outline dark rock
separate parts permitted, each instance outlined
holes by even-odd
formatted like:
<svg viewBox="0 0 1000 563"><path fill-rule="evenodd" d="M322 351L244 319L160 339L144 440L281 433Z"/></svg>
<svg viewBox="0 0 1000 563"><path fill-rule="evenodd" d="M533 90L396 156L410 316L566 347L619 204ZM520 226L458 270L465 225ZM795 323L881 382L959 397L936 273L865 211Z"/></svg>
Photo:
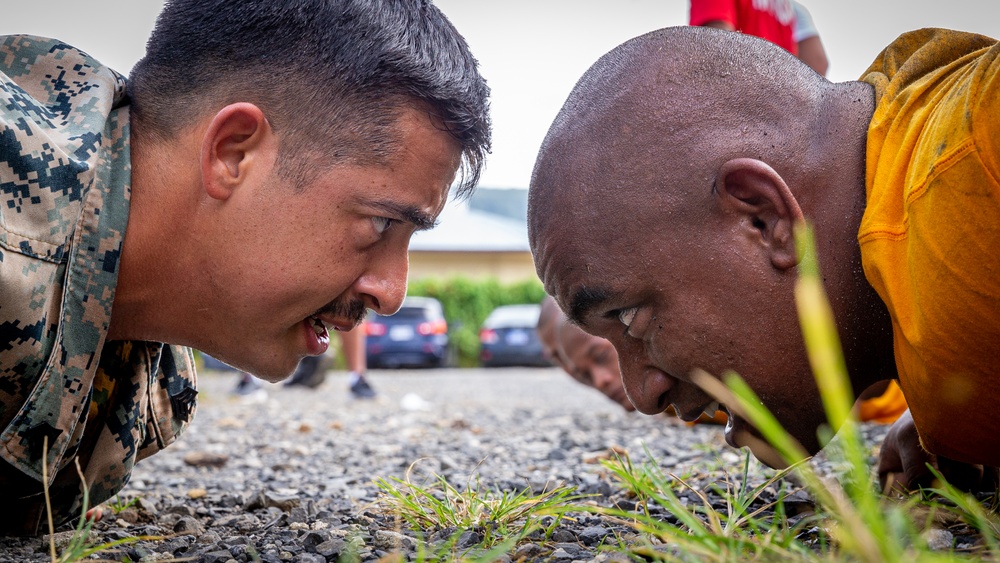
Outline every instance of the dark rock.
<svg viewBox="0 0 1000 563"><path fill-rule="evenodd" d="M221 539L219 533L213 530L207 530L204 534L198 537L196 541L198 544L205 545L209 545L218 543Z"/></svg>
<svg viewBox="0 0 1000 563"><path fill-rule="evenodd" d="M191 517L195 516L195 510L192 506L185 504L174 504L166 508L163 512L167 514L177 514L183 516L187 516Z"/></svg>
<svg viewBox="0 0 1000 563"><path fill-rule="evenodd" d="M201 452L191 452L184 456L183 461L187 464L196 467L213 467L218 468L223 466L229 461L229 456L225 454L220 454L209 452L199 451Z"/></svg>
<svg viewBox="0 0 1000 563"><path fill-rule="evenodd" d="M576 535L562 525L553 532L550 537L550 540L554 542L560 542L564 543L577 541Z"/></svg>
<svg viewBox="0 0 1000 563"><path fill-rule="evenodd" d="M173 525L173 531L178 534L189 534L195 536L199 536L204 533L205 529L201 522L194 518L190 517L182 517Z"/></svg>
<svg viewBox="0 0 1000 563"><path fill-rule="evenodd" d="M577 543L557 543L553 546L558 550L562 550L569 554L574 559L588 559L592 557L592 553L581 546Z"/></svg>
<svg viewBox="0 0 1000 563"><path fill-rule="evenodd" d="M199 561L206 563L225 563L232 559L233 559L232 554L227 550L217 550L200 554Z"/></svg>
<svg viewBox="0 0 1000 563"><path fill-rule="evenodd" d="M467 549L476 546L482 542L482 538L476 531L469 530L462 533L456 543L456 548L461 549Z"/></svg>
<svg viewBox="0 0 1000 563"><path fill-rule="evenodd" d="M575 557L564 549L562 548L556 548L550 556L551 560L560 561L567 561L575 559Z"/></svg>
<svg viewBox="0 0 1000 563"><path fill-rule="evenodd" d="M543 546L533 543L526 543L516 549L513 555L513 559L518 560L532 560L538 557L547 551Z"/></svg>
<svg viewBox="0 0 1000 563"><path fill-rule="evenodd" d="M590 526L579 532L579 539L584 545L591 546L599 544L606 537L610 534L610 531L606 528L602 526Z"/></svg>
<svg viewBox="0 0 1000 563"><path fill-rule="evenodd" d="M315 546L315 553L324 557L328 560L332 560L340 557L344 550L345 544L344 540L335 538L323 542Z"/></svg>
<svg viewBox="0 0 1000 563"><path fill-rule="evenodd" d="M329 534L318 531L309 531L298 539L299 543L308 551L314 551L317 545L321 544L329 540Z"/></svg>
<svg viewBox="0 0 1000 563"><path fill-rule="evenodd" d="M378 530L373 534L372 543L373 547L388 551L403 549L413 549L414 545L413 539L398 532L387 530Z"/></svg>

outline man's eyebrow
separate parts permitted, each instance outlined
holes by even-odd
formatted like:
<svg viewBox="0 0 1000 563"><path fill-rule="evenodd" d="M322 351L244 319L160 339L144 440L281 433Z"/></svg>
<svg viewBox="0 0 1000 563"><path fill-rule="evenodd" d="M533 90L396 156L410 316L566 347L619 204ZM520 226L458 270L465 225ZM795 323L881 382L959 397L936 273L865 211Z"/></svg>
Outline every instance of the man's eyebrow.
<svg viewBox="0 0 1000 563"><path fill-rule="evenodd" d="M584 286L577 290L572 296L570 300L568 316L573 323L578 325L582 325L584 320L592 311L600 306L611 298L611 292L603 288L596 288Z"/></svg>
<svg viewBox="0 0 1000 563"><path fill-rule="evenodd" d="M369 200L366 203L404 221L414 225L417 231L430 230L438 224L435 218L416 207L392 201L380 200Z"/></svg>

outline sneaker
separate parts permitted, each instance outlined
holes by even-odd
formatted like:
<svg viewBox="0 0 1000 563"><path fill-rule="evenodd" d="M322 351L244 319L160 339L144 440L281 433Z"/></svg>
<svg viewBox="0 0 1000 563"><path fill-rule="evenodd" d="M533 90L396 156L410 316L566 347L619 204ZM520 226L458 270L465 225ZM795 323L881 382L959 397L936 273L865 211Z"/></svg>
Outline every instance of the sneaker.
<svg viewBox="0 0 1000 563"><path fill-rule="evenodd" d="M365 378L361 377L350 386L350 392L355 398L364 399L371 399L375 397L376 393Z"/></svg>
<svg viewBox="0 0 1000 563"><path fill-rule="evenodd" d="M255 377L244 374L232 392L240 401L249 403L262 402L267 399L267 391L259 380Z"/></svg>
<svg viewBox="0 0 1000 563"><path fill-rule="evenodd" d="M237 384L232 393L236 395L251 395L257 390L262 388L260 381L254 377L246 374L243 374Z"/></svg>
<svg viewBox="0 0 1000 563"><path fill-rule="evenodd" d="M326 373L321 364L321 358L316 356L307 356L301 360L296 370L293 374L284 384L284 386L303 386L312 389L319 387L325 381Z"/></svg>

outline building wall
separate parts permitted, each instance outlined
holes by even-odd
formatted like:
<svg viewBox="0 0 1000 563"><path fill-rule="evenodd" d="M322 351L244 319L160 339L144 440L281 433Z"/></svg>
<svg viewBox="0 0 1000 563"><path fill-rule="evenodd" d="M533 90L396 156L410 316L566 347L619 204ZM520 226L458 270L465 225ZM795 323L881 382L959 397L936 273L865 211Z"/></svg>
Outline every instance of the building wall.
<svg viewBox="0 0 1000 563"><path fill-rule="evenodd" d="M511 283L537 278L530 252L454 252L432 251L410 251L409 256L409 279L463 277L474 279L496 278L502 283Z"/></svg>

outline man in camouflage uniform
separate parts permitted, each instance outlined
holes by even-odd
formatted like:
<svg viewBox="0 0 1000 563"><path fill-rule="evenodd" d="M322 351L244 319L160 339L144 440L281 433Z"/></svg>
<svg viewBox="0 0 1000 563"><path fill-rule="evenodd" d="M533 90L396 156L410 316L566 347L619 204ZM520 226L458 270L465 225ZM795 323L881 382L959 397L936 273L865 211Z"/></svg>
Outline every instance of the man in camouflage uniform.
<svg viewBox="0 0 1000 563"><path fill-rule="evenodd" d="M488 91L461 36L429 1L306 0L259 5L232 0L179 0L166 4L142 59L127 80L81 51L55 40L26 36L0 37L0 431L0 533L37 533L45 513L42 482L47 477L56 521L66 521L81 512L83 487L75 466L80 465L94 505L123 488L135 462L174 442L195 412L196 381L190 346L274 382L287 376L303 356L323 353L328 343L327 326L344 331L360 321L367 307L384 314L397 309L405 293L406 253L411 233L432 226L458 169L464 162L462 192L472 189L489 146Z"/></svg>

